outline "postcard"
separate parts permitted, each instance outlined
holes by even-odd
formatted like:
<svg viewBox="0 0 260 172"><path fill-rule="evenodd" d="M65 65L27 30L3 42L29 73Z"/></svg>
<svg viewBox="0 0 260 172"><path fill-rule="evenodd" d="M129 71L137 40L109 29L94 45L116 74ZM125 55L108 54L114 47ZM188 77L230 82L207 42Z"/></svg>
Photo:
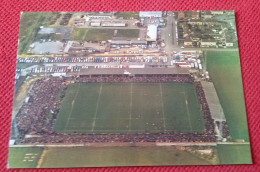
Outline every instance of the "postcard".
<svg viewBox="0 0 260 172"><path fill-rule="evenodd" d="M21 12L17 64L15 78L15 88L9 151L8 168L52 168L130 166L206 165L241 164L252 164L242 80L234 11L141 11L139 12Z"/></svg>

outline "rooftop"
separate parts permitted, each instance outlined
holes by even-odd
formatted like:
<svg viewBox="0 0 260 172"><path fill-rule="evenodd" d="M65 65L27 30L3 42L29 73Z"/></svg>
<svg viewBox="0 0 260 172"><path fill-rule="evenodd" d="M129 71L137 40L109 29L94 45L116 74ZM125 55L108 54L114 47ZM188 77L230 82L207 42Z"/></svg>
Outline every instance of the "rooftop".
<svg viewBox="0 0 260 172"><path fill-rule="evenodd" d="M212 118L216 121L226 121L224 113L218 97L214 86L212 82L201 81L202 86L205 94L206 99L208 103L210 111Z"/></svg>
<svg viewBox="0 0 260 172"><path fill-rule="evenodd" d="M162 17L162 11L140 11L139 14L140 17Z"/></svg>
<svg viewBox="0 0 260 172"><path fill-rule="evenodd" d="M111 74L109 75L115 74L113 75L131 74L161 74L159 75L168 74L189 74L189 69L185 68L129 68L125 69L121 68L87 68L85 69L81 69L80 74L81 75L104 75Z"/></svg>
<svg viewBox="0 0 260 172"><path fill-rule="evenodd" d="M150 41L156 41L157 37L157 26L155 25L150 24L149 26L148 24L147 31L147 40Z"/></svg>
<svg viewBox="0 0 260 172"><path fill-rule="evenodd" d="M38 33L39 34L61 34L63 35L63 39L67 39L66 40L70 39L70 35L72 34L73 28L63 27L59 27L55 28L41 28Z"/></svg>

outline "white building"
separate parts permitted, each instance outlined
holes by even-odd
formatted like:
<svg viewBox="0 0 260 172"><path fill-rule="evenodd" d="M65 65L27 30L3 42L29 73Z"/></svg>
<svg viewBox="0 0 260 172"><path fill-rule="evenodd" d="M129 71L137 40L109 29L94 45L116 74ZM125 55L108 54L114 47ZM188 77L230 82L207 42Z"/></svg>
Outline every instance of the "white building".
<svg viewBox="0 0 260 172"><path fill-rule="evenodd" d="M190 38L186 38L184 41L184 46L192 46L193 44L192 40Z"/></svg>
<svg viewBox="0 0 260 172"><path fill-rule="evenodd" d="M93 12L90 12L86 17L90 18L91 19L111 19L113 17L113 13L111 12L101 12L97 13Z"/></svg>
<svg viewBox="0 0 260 172"><path fill-rule="evenodd" d="M214 15L223 15L224 13L224 11L211 11L211 14Z"/></svg>
<svg viewBox="0 0 260 172"><path fill-rule="evenodd" d="M125 27L126 25L126 23L122 22L101 22L101 26L104 27Z"/></svg>
<svg viewBox="0 0 260 172"><path fill-rule="evenodd" d="M233 47L235 45L231 42L226 42L226 46L229 47Z"/></svg>
<svg viewBox="0 0 260 172"><path fill-rule="evenodd" d="M216 41L215 40L207 39L202 39L201 42L201 47L216 47Z"/></svg>
<svg viewBox="0 0 260 172"><path fill-rule="evenodd" d="M213 17L211 11L205 11L203 16L205 20L206 19L211 19Z"/></svg>
<svg viewBox="0 0 260 172"><path fill-rule="evenodd" d="M92 22L91 21L90 26L95 27L99 27L101 24L101 22Z"/></svg>
<svg viewBox="0 0 260 172"><path fill-rule="evenodd" d="M158 18L162 17L162 11L140 11L139 13L139 17L144 18Z"/></svg>
<svg viewBox="0 0 260 172"><path fill-rule="evenodd" d="M149 41L156 41L157 39L157 26L153 24L149 24L147 28L147 35L146 40Z"/></svg>

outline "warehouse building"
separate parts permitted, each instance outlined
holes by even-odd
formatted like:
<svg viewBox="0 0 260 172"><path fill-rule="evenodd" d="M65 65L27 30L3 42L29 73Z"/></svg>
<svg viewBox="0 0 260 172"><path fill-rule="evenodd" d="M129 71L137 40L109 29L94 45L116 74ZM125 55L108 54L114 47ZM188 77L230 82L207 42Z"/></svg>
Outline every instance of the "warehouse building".
<svg viewBox="0 0 260 172"><path fill-rule="evenodd" d="M161 18L162 16L162 11L140 11L139 16L139 17L144 18Z"/></svg>
<svg viewBox="0 0 260 172"><path fill-rule="evenodd" d="M131 45L131 41L127 40L112 40L110 44L110 46L115 48L116 47L130 47Z"/></svg>
<svg viewBox="0 0 260 172"><path fill-rule="evenodd" d="M41 28L38 33L38 34L43 35L52 35L57 34L55 35L60 35L60 40L62 41L66 41L70 40L70 37L72 33L73 29L73 28L58 27L56 28Z"/></svg>
<svg viewBox="0 0 260 172"><path fill-rule="evenodd" d="M144 48L148 47L147 46L147 41L139 40L112 40L110 44L112 48L113 47L127 47L136 46Z"/></svg>
<svg viewBox="0 0 260 172"><path fill-rule="evenodd" d="M157 39L157 26L155 25L149 24L147 28L147 33L146 40L149 41L156 41Z"/></svg>
<svg viewBox="0 0 260 172"><path fill-rule="evenodd" d="M126 23L122 22L101 22L101 26L104 27L125 27L126 25Z"/></svg>

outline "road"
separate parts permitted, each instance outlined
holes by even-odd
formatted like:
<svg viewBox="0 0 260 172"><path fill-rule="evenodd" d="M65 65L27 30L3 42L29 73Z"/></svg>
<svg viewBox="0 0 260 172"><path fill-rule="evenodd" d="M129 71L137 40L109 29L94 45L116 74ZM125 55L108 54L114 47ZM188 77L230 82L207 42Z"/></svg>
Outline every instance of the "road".
<svg viewBox="0 0 260 172"><path fill-rule="evenodd" d="M166 46L165 44L165 51L169 53L170 53L175 49L177 49L181 51L181 49L182 48L178 47L176 36L176 32L175 19L173 15L175 13L171 12L168 12L168 15L166 19L167 19L167 25L164 29L163 27L162 36L162 38L165 42Z"/></svg>
<svg viewBox="0 0 260 172"><path fill-rule="evenodd" d="M125 66L130 65L140 65L138 66L143 65L169 65L169 62L165 63L161 62L152 63L146 62L116 62L100 63L84 62L77 62L73 63L46 63L40 64L39 62L39 66L51 67L54 66L86 66L90 67L97 66L115 66L113 67L122 65L124 66L125 64Z"/></svg>
<svg viewBox="0 0 260 172"><path fill-rule="evenodd" d="M239 49L237 48L184 48L180 50L183 51L212 51L219 52L223 52L230 51L228 52L233 51L239 51ZM176 51L180 49L178 49L174 50L176 49L173 50Z"/></svg>
<svg viewBox="0 0 260 172"><path fill-rule="evenodd" d="M237 51L240 49L236 48L183 48L183 49L177 46L174 46L174 48L172 43L170 46L169 44L167 48L171 51L168 52L177 51L214 51L218 52L233 51ZM107 57L111 56L115 57L116 56L154 56L163 55L163 53L145 53L143 54L91 54L88 56L103 56ZM39 57L66 57L70 56L68 54L64 54L60 55L54 54L45 55L37 54L30 55L26 54L20 54L22 55L18 55L18 57L26 58Z"/></svg>
<svg viewBox="0 0 260 172"><path fill-rule="evenodd" d="M82 144L78 143L66 144L67 143L59 144L28 144L12 145L8 146L11 147L17 148L22 147L50 147L48 148L55 147L104 147L109 146L107 147L116 146L159 146L216 146L219 144L235 145L239 145L250 144L249 142L138 142L134 143L128 142L107 142L103 143L86 143Z"/></svg>

